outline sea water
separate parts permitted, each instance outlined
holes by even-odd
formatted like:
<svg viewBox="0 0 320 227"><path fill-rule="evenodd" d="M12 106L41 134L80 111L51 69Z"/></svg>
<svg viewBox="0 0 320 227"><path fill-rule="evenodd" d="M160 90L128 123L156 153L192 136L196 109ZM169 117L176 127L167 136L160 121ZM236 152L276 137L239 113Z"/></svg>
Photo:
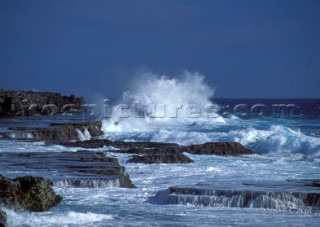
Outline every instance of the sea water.
<svg viewBox="0 0 320 227"><path fill-rule="evenodd" d="M258 153L252 156L226 157L210 155L197 155L185 154L196 162L189 164L155 164L151 165L127 163L129 154L116 154L111 147L95 149L117 158L137 187L134 189L120 188L113 185L109 187L77 188L63 184L55 184L54 190L64 198L61 203L47 212L40 213L15 211L4 208L8 216L8 226L223 226L243 226L247 225L260 226L319 226L320 220L319 213L304 209L297 202L284 206L280 205L270 209L249 207L205 206L198 204L163 204L154 199L158 192L173 186L217 187L227 190L239 189L243 183L251 183L251 190L260 190L261 184L271 188L275 183L280 190L286 191L288 186L284 183L296 180L320 179L320 100L269 100L211 99L214 91L206 85L202 76L198 74L186 73L185 78L180 80L156 75L147 75L148 79L138 80L130 91L126 92L118 103L127 103L126 108L112 106L112 115L103 119L103 138L115 140L170 142L187 145L212 142L236 141ZM15 177L25 175L41 175L51 180L53 174L34 170L23 169L18 166L10 167L5 164L12 152L74 152L81 148L69 148L58 145L47 145L43 142L12 140L0 140L0 153L9 155L1 157L0 172L7 177ZM0 130L5 131L9 126L24 125L47 126L48 122L65 120L61 116L55 118L13 119L1 122ZM82 139L90 139L87 131ZM158 113L153 107L158 106ZM164 112L163 106L167 107Z"/></svg>

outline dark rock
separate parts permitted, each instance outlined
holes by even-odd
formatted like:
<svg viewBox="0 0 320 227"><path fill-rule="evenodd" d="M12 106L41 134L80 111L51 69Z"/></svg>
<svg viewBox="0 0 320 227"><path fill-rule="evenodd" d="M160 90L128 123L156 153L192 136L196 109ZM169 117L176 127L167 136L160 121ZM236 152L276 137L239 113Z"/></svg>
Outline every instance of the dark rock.
<svg viewBox="0 0 320 227"><path fill-rule="evenodd" d="M113 144L113 141L107 139L101 140L96 139L92 139L92 140L81 141L69 142L63 142L59 144L68 147L73 147L90 148L101 148L105 146L112 146L109 144Z"/></svg>
<svg viewBox="0 0 320 227"><path fill-rule="evenodd" d="M7 216L5 212L1 210L0 211L0 227L5 227L6 226Z"/></svg>
<svg viewBox="0 0 320 227"><path fill-rule="evenodd" d="M135 187L132 182L129 176L125 171L125 168L119 164L118 160L116 158L110 157L105 156L102 152L94 152L94 153L82 151L81 150L82 154L86 154L86 156L79 159L82 162L86 162L86 166L80 165L82 166L72 165L74 166L69 165L65 167L81 173L87 173L97 175L112 176L116 176L119 181L119 186L122 187L129 188L133 188ZM99 165L93 163L99 162Z"/></svg>
<svg viewBox="0 0 320 227"><path fill-rule="evenodd" d="M135 187L126 171L124 167L120 165L116 158L107 156L102 152L89 151L83 150L84 151L72 152L39 152L17 153L0 153L0 165L4 168L15 170L18 168L34 171L35 169L39 176L54 176L51 179L54 185L62 186L83 187L111 187L115 186L120 187L131 188Z"/></svg>
<svg viewBox="0 0 320 227"><path fill-rule="evenodd" d="M6 134L15 134L14 139L31 139L42 140L50 142L60 142L73 140L77 140L81 139L78 134L79 132L83 133L87 129L91 136L95 137L96 136L100 136L104 133L101 130L102 123L99 121L95 121L91 122L67 123L54 123L47 127L38 128L34 127L17 127L9 128L7 129L13 131L4 133ZM10 139L10 135L2 136Z"/></svg>
<svg viewBox="0 0 320 227"><path fill-rule="evenodd" d="M177 146L176 147L172 146L167 146L169 147L164 147L148 149L142 148L131 148L127 150L123 150L117 151L116 152L124 153L135 154L148 154L152 155L161 154L177 154L181 153L181 148Z"/></svg>
<svg viewBox="0 0 320 227"><path fill-rule="evenodd" d="M0 90L0 118L4 118L20 116L31 116L48 115L52 115L58 113L83 112L83 97L77 98L73 95L69 97L63 96L59 93L45 92L21 91L11 90Z"/></svg>
<svg viewBox="0 0 320 227"><path fill-rule="evenodd" d="M178 153L187 152L193 154L218 155L223 156L234 156L243 155L254 154L254 152L237 142L219 142L200 144L188 146L179 146L178 144L170 143L144 142L126 142L122 141L100 140L91 140L87 141L80 141L64 143L61 143L61 145L73 147L94 148L101 148L106 146L110 146L121 149L119 150L109 150L117 153L142 154L174 154Z"/></svg>
<svg viewBox="0 0 320 227"><path fill-rule="evenodd" d="M93 121L89 122L85 122L67 123L51 123L50 126L53 127L68 127L82 130L87 129L90 133L90 135L94 137L103 135L103 131L101 130L102 124L102 122L100 121Z"/></svg>
<svg viewBox="0 0 320 227"><path fill-rule="evenodd" d="M101 148L105 146L112 146L116 148L122 149L139 148L143 149L144 148L162 148L175 147L179 146L178 144L170 143L147 142L132 142L118 141L114 141L107 139L101 139L93 140L95 139L91 140L81 141L72 142L60 143L60 145L71 147L93 148Z"/></svg>
<svg viewBox="0 0 320 227"><path fill-rule="evenodd" d="M190 163L194 162L194 161L185 155L181 153L178 153L174 154L157 154L138 156L134 156L128 160L128 162L137 163L151 164L160 163Z"/></svg>
<svg viewBox="0 0 320 227"><path fill-rule="evenodd" d="M253 154L255 153L251 150L245 147L241 144L237 142L216 142L212 143L208 143L195 145L187 146L183 147L182 150L189 153L194 154L203 154L208 155L208 154L224 156L229 156L248 155Z"/></svg>
<svg viewBox="0 0 320 227"><path fill-rule="evenodd" d="M305 180L305 185L307 186L316 187L320 188L320 180Z"/></svg>
<svg viewBox="0 0 320 227"><path fill-rule="evenodd" d="M54 192L49 182L40 177L30 177L32 176L19 177L13 180L11 180L1 175L0 176L0 203L7 206L17 209L25 209L31 211L46 211L55 206L61 202L62 198Z"/></svg>

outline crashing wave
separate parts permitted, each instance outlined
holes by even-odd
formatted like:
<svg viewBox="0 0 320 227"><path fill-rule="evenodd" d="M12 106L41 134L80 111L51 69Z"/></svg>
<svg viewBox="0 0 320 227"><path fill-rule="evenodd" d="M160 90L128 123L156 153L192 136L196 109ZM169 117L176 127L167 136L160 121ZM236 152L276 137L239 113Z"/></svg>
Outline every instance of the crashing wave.
<svg viewBox="0 0 320 227"><path fill-rule="evenodd" d="M204 77L198 73L185 72L183 79L170 78L164 75L160 76L148 73L143 74L134 84L132 90L125 92L120 105L116 106L112 109L112 114L110 119L104 119L102 128L105 133L114 132L141 132L153 130L154 127L165 126L184 126L197 121L206 121L209 119L215 122L224 122L223 118L217 114L218 106L213 104L210 100L215 91L204 83Z"/></svg>

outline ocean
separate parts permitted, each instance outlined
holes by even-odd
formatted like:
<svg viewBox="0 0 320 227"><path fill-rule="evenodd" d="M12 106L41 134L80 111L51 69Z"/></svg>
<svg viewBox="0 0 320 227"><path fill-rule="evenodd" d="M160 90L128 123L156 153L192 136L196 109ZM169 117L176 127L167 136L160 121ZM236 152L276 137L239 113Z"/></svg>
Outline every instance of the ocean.
<svg viewBox="0 0 320 227"><path fill-rule="evenodd" d="M92 149L117 158L126 171L137 188L120 188L113 185L102 187L73 187L67 184L54 183L54 191L65 199L50 211L41 213L18 211L3 208L8 216L8 226L248 226L319 226L320 220L319 210L314 210L304 205L299 199L293 198L290 193L294 192L305 193L320 193L319 188L305 187L300 183L320 179L320 99L214 99L213 90L204 83L204 78L198 75L187 75L185 80L177 80L163 77L146 80L125 93L121 99L113 104L108 100L102 106L103 111L86 115L86 120L102 118L104 135L99 139L131 141L149 141L175 143L186 145L231 141L238 142L257 153L253 155L235 156L196 155L185 153L196 162L187 164L154 164L150 165L126 162L130 154L116 153L117 148L109 147ZM12 178L27 175L40 176L55 180L55 170L48 171L24 166L14 165L13 156L20 157L20 162L24 162L24 156L16 154L38 152L74 152L83 148L69 147L37 141L26 141L13 138L8 140L0 139L0 171L2 175ZM81 121L81 116L59 116L8 119L0 121L0 129L3 133L8 127L25 125L30 126L46 126L52 122ZM243 206L243 194L236 196L227 193L238 191L243 192L260 192L266 190L270 193L254 200L247 206ZM204 194L190 194L186 196L176 193L169 198L167 189L171 187L196 189ZM90 135L81 134L78 138L89 139ZM65 178L73 178L71 172Z"/></svg>

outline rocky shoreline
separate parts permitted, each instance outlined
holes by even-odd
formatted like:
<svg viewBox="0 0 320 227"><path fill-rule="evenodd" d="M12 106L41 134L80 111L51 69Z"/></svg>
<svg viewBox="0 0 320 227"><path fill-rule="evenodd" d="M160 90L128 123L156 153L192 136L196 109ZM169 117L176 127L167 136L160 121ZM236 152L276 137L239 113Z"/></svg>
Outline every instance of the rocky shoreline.
<svg viewBox="0 0 320 227"><path fill-rule="evenodd" d="M191 204L197 206L220 206L224 207L253 208L273 209L292 210L297 209L304 210L308 210L311 212L319 212L320 208L320 187L316 184L320 181L308 180L301 181L291 180L292 181L279 182L273 183L272 188L270 188L270 182L266 183L259 183L255 182L251 183L244 183L236 188L234 189L229 189L216 185L211 185L209 184L200 186L198 185L190 186L172 187L159 192L149 201L160 204L177 204L184 205ZM282 191L280 188L286 185L296 189L286 191ZM261 189L259 190L250 188L253 185ZM289 206L287 205L289 200Z"/></svg>
<svg viewBox="0 0 320 227"><path fill-rule="evenodd" d="M56 194L53 190L49 181L44 179L40 177L27 176L21 177L16 178L12 180L0 175L0 204L15 209L24 209L30 211L34 211L38 212L47 211L58 204L62 201L62 197Z"/></svg>
<svg viewBox="0 0 320 227"><path fill-rule="evenodd" d="M7 169L14 169L16 165L28 170L34 170L37 174L32 177L28 176L16 178L12 180L0 175L0 205L15 209L23 209L31 211L45 211L55 206L61 202L62 198L54 193L52 186L88 188L92 187L97 188L119 187L128 188L136 188L135 184L130 178L125 168L114 155L119 154L127 154L125 163L160 164L182 164L186 165L196 162L187 155L198 155L237 156L249 156L257 153L236 142L214 142L184 146L175 143L114 141L100 138L103 133L101 129L102 121L87 122L50 123L47 127L9 127L7 131L0 133L0 139L10 139L28 141L45 141L43 146L58 145L68 148L75 148L76 152L34 152L0 153L0 165ZM233 190L220 188L215 185L198 188L194 186L177 187L173 186L165 190L160 191L149 201L161 204L190 204L206 206L215 206L246 207L271 208L276 205L261 202L261 198L278 199L290 197L294 200L301 200L301 204L309 208L314 212L319 212L320 201L319 181L306 181L298 186L304 189L312 187L313 191L307 193L272 191L265 190L255 191L248 188ZM6 217L5 213L0 210L0 225L4 226ZM237 205L231 204L222 204L226 201L238 201ZM50 179L43 179L49 175L54 176Z"/></svg>
<svg viewBox="0 0 320 227"><path fill-rule="evenodd" d="M129 154L127 161L133 163L156 164L164 163L168 164L179 163L193 163L194 161L183 153L229 156L248 155L255 153L238 143L231 142L221 143L210 143L187 146L182 146L172 143L142 142L136 142L114 141L106 139L95 139L103 134L101 128L103 124L99 121L91 122L52 123L45 127L26 127L22 126L14 127L9 127L7 131L0 134L0 139L11 139L27 141L45 141L47 145L57 144L66 147L71 147L80 148L75 152L38 152L16 153L0 153L0 164L7 169L14 169L17 165L26 169L31 169L36 171L38 176L30 177L22 177L11 180L2 176L0 180L0 203L6 207L17 209L24 209L32 211L44 211L58 204L63 199L54 193L50 185L64 187L100 187L104 188L117 186L115 187L136 188L130 177L125 171L125 167L120 165L118 160L111 155L116 153L125 154ZM41 199L46 200L47 204L37 207L34 204L42 204L37 195L42 195ZM54 176L52 179L45 180L41 177L46 177L51 171ZM24 196L19 190L25 190L26 184L30 191ZM5 213L1 212L2 220L5 220ZM90 150L87 149L100 149L100 151ZM73 178L65 178L70 174ZM107 149L112 146L115 149Z"/></svg>
<svg viewBox="0 0 320 227"><path fill-rule="evenodd" d="M101 136L103 133L101 130L101 125L102 125L101 121L94 121L90 122L84 122L62 123L52 123L47 127L10 127L7 132L0 133L0 138L9 139L18 139L39 140L49 142L55 142L57 143L68 142L72 140L82 140L89 139L93 137Z"/></svg>
<svg viewBox="0 0 320 227"><path fill-rule="evenodd" d="M58 204L62 201L62 197L55 193L51 186L51 182L40 177L29 176L19 177L12 180L1 175L0 176L0 205L10 209L19 210L24 210L36 212L40 212L47 211ZM6 222L7 216L5 212L0 209L0 226L6 226Z"/></svg>
<svg viewBox="0 0 320 227"><path fill-rule="evenodd" d="M0 118L8 118L20 116L32 116L51 115L59 113L70 113L84 110L83 109L84 100L83 97L76 97L73 95L68 96L64 96L59 93L47 92L22 91L12 90L4 90L0 89Z"/></svg>

